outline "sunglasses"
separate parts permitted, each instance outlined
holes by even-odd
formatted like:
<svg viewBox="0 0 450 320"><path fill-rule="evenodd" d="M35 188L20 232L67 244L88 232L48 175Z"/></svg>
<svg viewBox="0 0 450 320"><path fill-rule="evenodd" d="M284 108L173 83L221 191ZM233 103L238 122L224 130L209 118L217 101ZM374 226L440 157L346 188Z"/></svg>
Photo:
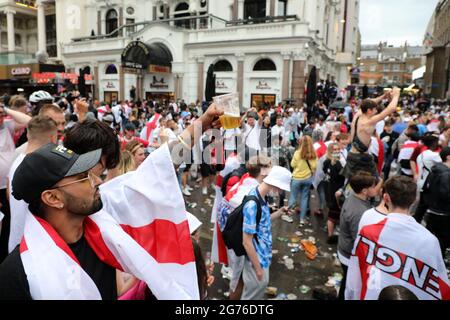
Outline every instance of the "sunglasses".
<svg viewBox="0 0 450 320"><path fill-rule="evenodd" d="M95 188L96 184L96 180L100 178L90 172L88 172L88 176L84 178L74 181L61 185L53 187L52 189L57 189L61 188L74 184L86 181L88 179L92 188Z"/></svg>

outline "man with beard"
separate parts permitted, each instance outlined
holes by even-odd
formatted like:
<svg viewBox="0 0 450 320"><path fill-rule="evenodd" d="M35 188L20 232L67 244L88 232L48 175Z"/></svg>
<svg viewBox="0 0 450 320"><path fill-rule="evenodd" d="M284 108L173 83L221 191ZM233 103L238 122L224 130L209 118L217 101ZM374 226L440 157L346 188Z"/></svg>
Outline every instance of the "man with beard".
<svg viewBox="0 0 450 320"><path fill-rule="evenodd" d="M95 284L104 300L117 300L116 269L101 261L85 238L84 222L87 217L101 210L102 204L99 192L100 178L93 174L91 169L99 163L101 155L101 148L82 155L76 154L70 150L54 144L48 144L26 156L21 164L17 169L12 182L14 197L29 204L30 211L58 246L80 265ZM33 246L28 237L28 242L22 240L21 245L16 247L0 267L0 299L27 300L32 299L35 274L26 272L23 253ZM46 256L42 256L42 259L52 258L51 252ZM27 224L24 232L27 234Z"/></svg>

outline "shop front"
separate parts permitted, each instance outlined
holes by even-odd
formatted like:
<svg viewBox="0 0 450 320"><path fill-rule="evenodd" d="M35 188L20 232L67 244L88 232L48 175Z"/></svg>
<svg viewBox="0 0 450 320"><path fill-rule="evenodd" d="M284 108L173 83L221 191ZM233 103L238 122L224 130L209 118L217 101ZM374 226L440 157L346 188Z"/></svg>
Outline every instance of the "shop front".
<svg viewBox="0 0 450 320"><path fill-rule="evenodd" d="M216 77L216 94L218 95L222 95L231 93L236 91L236 82L234 78L230 77L229 78L223 77Z"/></svg>
<svg viewBox="0 0 450 320"><path fill-rule="evenodd" d="M119 101L119 81L117 80L102 80L101 85L103 93L103 99L106 103L110 104L115 103Z"/></svg>
<svg viewBox="0 0 450 320"><path fill-rule="evenodd" d="M65 73L65 67L62 65L56 65L36 64L4 65L0 66L0 95L5 93L9 95L20 94L27 96L36 91L40 90L44 90L52 94L56 94L61 93L68 84L72 81L76 82L77 75L75 74Z"/></svg>
<svg viewBox="0 0 450 320"><path fill-rule="evenodd" d="M280 91L277 87L276 79L251 79L250 83L251 93L251 98L250 105L255 108L260 109L264 106L275 106L277 102L277 96Z"/></svg>
<svg viewBox="0 0 450 320"><path fill-rule="evenodd" d="M173 58L169 49L163 43L153 43L149 44L139 41L133 41L124 49L121 56L122 62L122 66L125 70L124 81L126 88L133 86L137 88L137 99L143 98L159 102L168 102L174 98L175 85L174 76L171 71Z"/></svg>

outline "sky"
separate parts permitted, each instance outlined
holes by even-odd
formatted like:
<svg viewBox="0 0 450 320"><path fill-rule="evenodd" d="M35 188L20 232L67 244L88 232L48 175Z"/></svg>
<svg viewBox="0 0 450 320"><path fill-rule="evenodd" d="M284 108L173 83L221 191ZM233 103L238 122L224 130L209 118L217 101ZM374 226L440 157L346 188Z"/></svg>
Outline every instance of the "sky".
<svg viewBox="0 0 450 320"><path fill-rule="evenodd" d="M362 44L377 44L381 41L386 41L390 44L397 46L405 43L406 39L410 45L422 45L425 32L430 19L439 0L361 0L360 15L360 27L362 40Z"/></svg>

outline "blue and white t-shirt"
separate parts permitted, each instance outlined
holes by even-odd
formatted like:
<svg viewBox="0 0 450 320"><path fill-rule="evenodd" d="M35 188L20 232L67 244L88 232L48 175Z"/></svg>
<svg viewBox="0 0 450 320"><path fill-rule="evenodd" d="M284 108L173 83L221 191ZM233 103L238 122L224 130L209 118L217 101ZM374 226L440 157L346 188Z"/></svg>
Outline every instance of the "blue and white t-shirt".
<svg viewBox="0 0 450 320"><path fill-rule="evenodd" d="M243 209L243 232L250 234L256 234L257 241L253 238L253 243L255 248L262 268L269 268L272 258L272 244L271 221L270 208L261 196L256 188L251 190L249 194L259 198L261 207L261 219L258 225L256 225L257 209L257 205L253 200L246 203Z"/></svg>

